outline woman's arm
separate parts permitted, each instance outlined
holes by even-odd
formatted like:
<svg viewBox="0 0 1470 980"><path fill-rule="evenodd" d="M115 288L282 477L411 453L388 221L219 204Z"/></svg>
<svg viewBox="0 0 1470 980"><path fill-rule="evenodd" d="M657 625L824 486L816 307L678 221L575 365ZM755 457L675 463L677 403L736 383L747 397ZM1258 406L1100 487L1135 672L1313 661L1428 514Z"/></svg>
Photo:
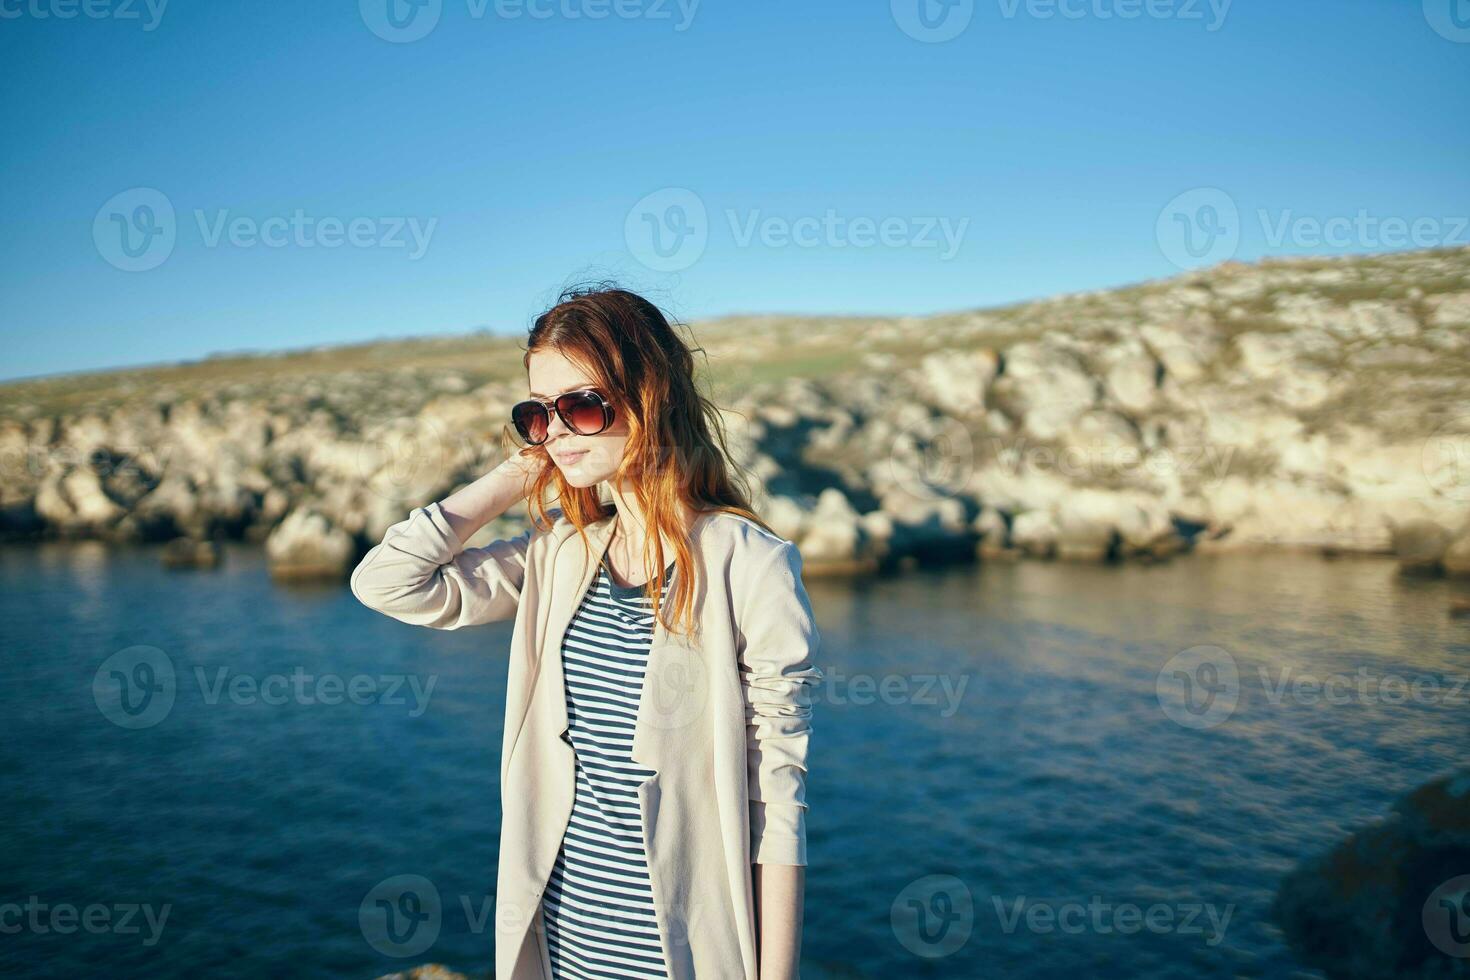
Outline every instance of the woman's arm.
<svg viewBox="0 0 1470 980"><path fill-rule="evenodd" d="M801 576L802 559L794 543L783 541L761 568L751 568L743 586L739 626L739 667L746 704L747 749L752 851L758 907L759 980L789 980L798 976L806 854L805 783L814 687L824 674L813 662L821 643Z"/></svg>
<svg viewBox="0 0 1470 980"><path fill-rule="evenodd" d="M529 483L535 476L536 467L531 460L516 453L511 455L488 473L440 502L440 507L451 528L462 540L466 540L488 522L505 513L509 508L525 498L530 490Z"/></svg>
<svg viewBox="0 0 1470 980"><path fill-rule="evenodd" d="M798 980L803 912L804 882L804 867L791 865L755 864L753 868L758 930L758 948L759 980Z"/></svg>
<svg viewBox="0 0 1470 980"><path fill-rule="evenodd" d="M414 510L407 519L388 528L383 541L368 552L351 575L351 588L355 597L368 607L405 623L449 630L513 617L518 606L528 547L540 531L533 528L514 538L494 541L482 548L465 549L462 542L527 495L529 472L526 461L514 454L482 477L443 500Z"/></svg>

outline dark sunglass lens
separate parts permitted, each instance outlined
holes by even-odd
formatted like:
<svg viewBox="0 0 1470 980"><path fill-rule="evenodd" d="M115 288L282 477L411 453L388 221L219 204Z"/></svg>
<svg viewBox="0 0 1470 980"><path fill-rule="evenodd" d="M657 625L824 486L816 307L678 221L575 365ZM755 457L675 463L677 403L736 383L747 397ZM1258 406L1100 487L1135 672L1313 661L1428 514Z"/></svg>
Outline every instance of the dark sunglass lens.
<svg viewBox="0 0 1470 980"><path fill-rule="evenodd" d="M590 435L602 431L606 423L603 402L599 396L592 392L573 392L562 397L558 402L558 407L570 427L579 434Z"/></svg>
<svg viewBox="0 0 1470 980"><path fill-rule="evenodd" d="M533 444L538 444L544 441L547 435L549 419L545 407L539 403L532 401L518 403L512 410L512 421L522 438Z"/></svg>

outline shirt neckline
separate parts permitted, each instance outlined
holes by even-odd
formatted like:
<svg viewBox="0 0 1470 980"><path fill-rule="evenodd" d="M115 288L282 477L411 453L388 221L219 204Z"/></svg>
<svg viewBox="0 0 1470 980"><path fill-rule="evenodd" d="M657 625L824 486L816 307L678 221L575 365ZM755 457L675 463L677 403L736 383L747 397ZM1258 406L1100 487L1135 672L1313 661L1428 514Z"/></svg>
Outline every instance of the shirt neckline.
<svg viewBox="0 0 1470 980"><path fill-rule="evenodd" d="M643 596L647 585L625 586L619 585L614 579L604 560L599 562L599 574L604 578L606 586L614 597L622 599L629 599ZM672 558L666 568L664 579L664 585L667 590L675 566Z"/></svg>

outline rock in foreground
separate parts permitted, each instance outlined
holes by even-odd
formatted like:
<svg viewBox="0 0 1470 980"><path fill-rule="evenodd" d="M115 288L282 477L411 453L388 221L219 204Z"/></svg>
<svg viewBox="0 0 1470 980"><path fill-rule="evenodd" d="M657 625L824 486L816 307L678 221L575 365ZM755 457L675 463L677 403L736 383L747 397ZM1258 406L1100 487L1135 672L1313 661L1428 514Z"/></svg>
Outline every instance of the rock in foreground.
<svg viewBox="0 0 1470 980"><path fill-rule="evenodd" d="M1470 773L1470 768L1423 786L1398 801L1387 819L1360 830L1325 855L1307 862L1286 877L1279 890L1272 913L1299 959L1336 980L1375 980L1392 977L1416 979L1470 977Z"/></svg>
<svg viewBox="0 0 1470 980"><path fill-rule="evenodd" d="M439 964L425 964L408 970L380 976L377 980L493 980L489 971L472 974L465 974L450 969Z"/></svg>

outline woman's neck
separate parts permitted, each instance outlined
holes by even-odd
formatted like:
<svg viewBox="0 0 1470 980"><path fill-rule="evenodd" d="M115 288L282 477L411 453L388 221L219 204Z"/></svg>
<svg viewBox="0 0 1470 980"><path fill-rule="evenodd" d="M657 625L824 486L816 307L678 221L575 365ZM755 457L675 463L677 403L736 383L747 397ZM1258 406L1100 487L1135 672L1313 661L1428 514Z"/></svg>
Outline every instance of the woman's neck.
<svg viewBox="0 0 1470 980"><path fill-rule="evenodd" d="M613 506L616 510L613 533L610 540L621 544L630 554L641 555L650 529L644 512L631 489L623 489L616 486L610 486ZM692 515L689 507L681 502L678 506L680 528L685 534L691 525Z"/></svg>

